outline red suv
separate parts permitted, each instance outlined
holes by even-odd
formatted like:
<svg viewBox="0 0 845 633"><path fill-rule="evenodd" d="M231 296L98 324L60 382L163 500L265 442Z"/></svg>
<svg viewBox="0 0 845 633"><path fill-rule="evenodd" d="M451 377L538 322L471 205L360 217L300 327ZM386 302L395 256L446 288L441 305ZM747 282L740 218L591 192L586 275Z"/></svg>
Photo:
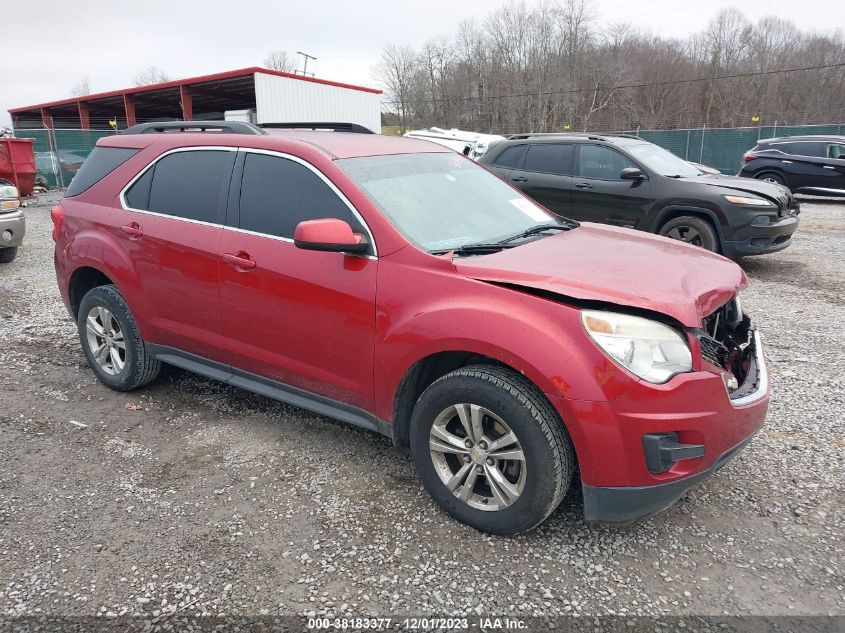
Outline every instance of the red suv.
<svg viewBox="0 0 845 633"><path fill-rule="evenodd" d="M221 130L192 132L187 124L155 125L100 140L53 213L56 269L62 297L77 324L83 349L98 378L113 390L128 391L152 382L164 362L384 434L411 453L422 483L441 506L456 519L491 533L514 534L537 526L557 507L577 477L587 520L625 523L667 508L698 480L719 468L744 447L765 419L770 387L758 333L740 307L738 292L748 283L740 267L725 258L664 237L558 218L471 160L438 145L419 140L333 131L262 129L246 124L220 124Z"/></svg>

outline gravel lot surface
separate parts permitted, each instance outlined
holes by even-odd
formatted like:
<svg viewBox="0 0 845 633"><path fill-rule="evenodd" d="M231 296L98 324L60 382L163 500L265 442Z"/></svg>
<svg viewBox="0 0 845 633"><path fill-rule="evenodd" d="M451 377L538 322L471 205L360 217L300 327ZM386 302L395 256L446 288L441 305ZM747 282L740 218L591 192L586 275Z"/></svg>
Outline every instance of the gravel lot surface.
<svg viewBox="0 0 845 633"><path fill-rule="evenodd" d="M434 505L417 480L411 462L382 437L172 368L152 385L132 394L114 393L99 383L87 366L73 326L60 300L53 270L49 194L27 210L27 237L16 261L0 268L0 615L116 616L138 614L149 620L182 614L278 615L514 614L744 615L845 614L845 544L843 346L845 339L845 201L803 200L802 228L785 252L742 262L752 281L743 302L763 331L775 391L766 425L744 453L666 512L626 529L584 524L578 494L570 495L543 527L516 538L489 537L452 521Z"/></svg>

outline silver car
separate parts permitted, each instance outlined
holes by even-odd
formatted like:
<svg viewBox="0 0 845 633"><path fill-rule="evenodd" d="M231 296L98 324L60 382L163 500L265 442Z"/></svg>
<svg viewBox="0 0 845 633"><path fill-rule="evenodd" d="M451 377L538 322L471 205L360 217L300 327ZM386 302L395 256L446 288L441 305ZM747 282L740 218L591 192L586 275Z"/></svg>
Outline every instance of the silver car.
<svg viewBox="0 0 845 633"><path fill-rule="evenodd" d="M18 247L22 242L25 232L25 218L20 206L20 200L17 188L8 180L0 179L0 263L8 263L14 260Z"/></svg>

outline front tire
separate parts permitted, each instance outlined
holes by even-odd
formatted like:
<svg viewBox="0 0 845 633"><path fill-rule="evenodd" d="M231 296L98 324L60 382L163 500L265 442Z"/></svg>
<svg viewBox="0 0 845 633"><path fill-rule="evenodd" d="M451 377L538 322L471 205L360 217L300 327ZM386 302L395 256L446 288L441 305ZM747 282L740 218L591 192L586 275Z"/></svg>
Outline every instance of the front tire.
<svg viewBox="0 0 845 633"><path fill-rule="evenodd" d="M502 535L514 535L531 529L543 521L561 502L569 488L575 467L575 454L569 437L557 413L542 393L522 376L508 369L492 365L477 365L458 369L438 379L425 390L417 402L412 415L410 431L411 452L420 479L437 503L455 519L485 532Z"/></svg>
<svg viewBox="0 0 845 633"><path fill-rule="evenodd" d="M134 390L149 383L156 378L160 370L160 363L148 354L136 323L128 306L119 291L112 284L93 288L84 295L79 307L77 323L81 343L88 362L100 381L112 389L123 392Z"/></svg>
<svg viewBox="0 0 845 633"><path fill-rule="evenodd" d="M705 219L693 216L681 216L668 221L660 229L659 234L674 239L700 247L713 252L719 253L719 239L713 226Z"/></svg>

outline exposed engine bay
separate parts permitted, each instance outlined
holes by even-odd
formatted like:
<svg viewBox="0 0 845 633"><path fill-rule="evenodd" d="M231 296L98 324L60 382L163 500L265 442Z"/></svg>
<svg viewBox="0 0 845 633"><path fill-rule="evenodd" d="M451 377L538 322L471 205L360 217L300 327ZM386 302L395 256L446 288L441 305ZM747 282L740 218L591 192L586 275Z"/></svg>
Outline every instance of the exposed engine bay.
<svg viewBox="0 0 845 633"><path fill-rule="evenodd" d="M696 333L700 342L702 354L706 361L723 369L725 384L731 399L737 399L757 389L759 378L759 368L757 367L755 330L749 318L743 313L740 300L738 296L704 319L704 328Z"/></svg>

